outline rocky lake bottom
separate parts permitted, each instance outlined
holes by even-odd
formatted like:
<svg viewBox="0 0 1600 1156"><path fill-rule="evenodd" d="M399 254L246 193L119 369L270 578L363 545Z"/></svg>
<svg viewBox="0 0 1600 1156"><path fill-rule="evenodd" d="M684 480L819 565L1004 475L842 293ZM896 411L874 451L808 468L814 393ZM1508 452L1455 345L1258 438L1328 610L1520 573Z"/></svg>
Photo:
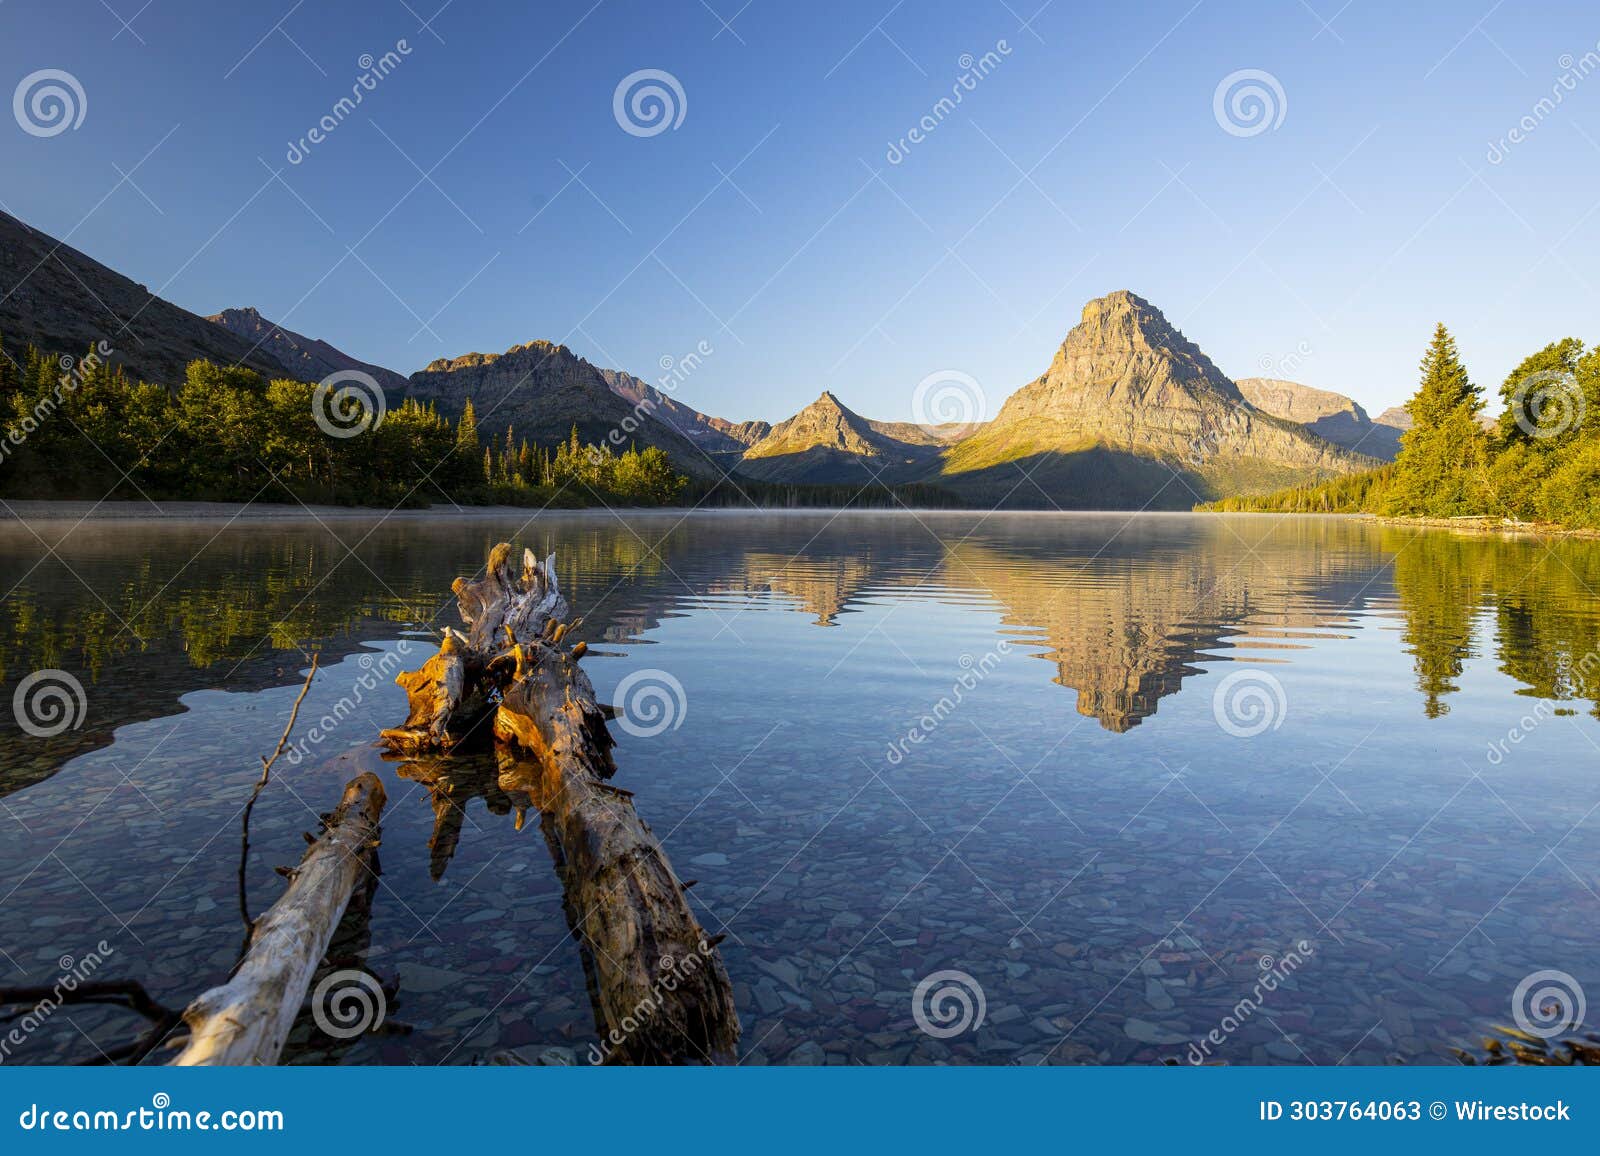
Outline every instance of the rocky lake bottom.
<svg viewBox="0 0 1600 1156"><path fill-rule="evenodd" d="M555 556L602 702L657 687L618 738L616 775L676 866L735 983L743 1064L1444 1063L1498 1025L1526 1023L1526 979L1553 970L1600 994L1600 543L1477 538L1334 518L1193 515L699 514L665 513L246 525L44 522L0 527L0 702L37 670L65 671L84 688L80 726L40 737L0 714L0 984L46 984L95 951L98 979L135 979L172 1007L225 977L239 950L239 813L299 694L308 648L321 654L291 759L281 761L252 818L247 883L252 910L265 907L347 778L373 769L388 789L377 892L335 950L383 984L387 1013L379 1031L336 1040L304 1015L285 1058L292 1063L586 1062L597 1037L584 970L537 813L484 759L400 760L379 756L372 740L406 713L393 673L419 666L456 613L448 588L503 537ZM6 1062L66 1063L124 1043L143 1026L122 1010L69 1006L42 1024Z"/></svg>

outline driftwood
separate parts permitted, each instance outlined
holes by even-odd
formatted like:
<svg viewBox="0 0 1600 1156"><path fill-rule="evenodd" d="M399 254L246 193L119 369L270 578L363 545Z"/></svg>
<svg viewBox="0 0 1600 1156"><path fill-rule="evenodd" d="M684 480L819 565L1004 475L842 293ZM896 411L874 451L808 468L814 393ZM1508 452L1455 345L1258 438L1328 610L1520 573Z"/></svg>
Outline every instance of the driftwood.
<svg viewBox="0 0 1600 1156"><path fill-rule="evenodd" d="M352 897L371 874L385 792L379 777L367 771L348 782L338 807L324 819L324 830L289 874L291 882L283 896L255 922L248 947L236 971L227 982L200 995L183 1013L191 1035L175 1066L276 1064L311 982Z"/></svg>
<svg viewBox="0 0 1600 1156"><path fill-rule="evenodd" d="M106 1049L96 1044L96 1054L78 1063L89 1065L128 1063L135 1066L159 1046L171 1030L181 1022L181 1014L155 1001L138 981L127 980L82 981L70 991L59 985L0 988L0 1007L18 1005L19 1011L0 1016L0 1024L42 1004L69 1005L107 1005L131 1010L150 1021L150 1025L136 1040Z"/></svg>
<svg viewBox="0 0 1600 1156"><path fill-rule="evenodd" d="M254 921L250 915L247 894L247 870L249 855L249 832L254 807L270 779L272 767L285 750L297 719L300 708L308 694L318 668L319 656L313 653L309 658L309 667L305 681L293 704L285 728L271 756L261 756L263 770L243 811L241 822L241 847L237 874L240 915L245 929L240 953L241 959L249 947L254 928Z"/></svg>
<svg viewBox="0 0 1600 1156"><path fill-rule="evenodd" d="M717 1062L734 1056L740 1031L730 983L716 947L722 936L710 937L697 920L661 845L633 807L630 793L607 783L615 768L605 711L596 700L592 684L579 665L586 644L566 645L572 630L551 559L541 563L525 550L519 572L513 565L510 545L494 546L483 578L453 584L467 632L450 630L438 654L419 670L396 678L408 693L410 709L405 726L382 733L390 749L404 754L449 750L474 737L495 740L501 790L524 793L537 805L563 881L569 925L580 943L602 1041L591 1060L628 1063Z"/></svg>

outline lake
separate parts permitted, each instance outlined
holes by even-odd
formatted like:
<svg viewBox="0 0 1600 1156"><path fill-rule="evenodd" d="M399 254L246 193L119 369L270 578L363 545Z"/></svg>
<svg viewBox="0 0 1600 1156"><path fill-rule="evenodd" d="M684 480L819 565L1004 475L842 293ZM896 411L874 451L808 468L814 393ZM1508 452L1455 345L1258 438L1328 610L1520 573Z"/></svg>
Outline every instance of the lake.
<svg viewBox="0 0 1600 1156"><path fill-rule="evenodd" d="M372 768L387 785L379 884L368 914L336 948L389 987L385 1029L345 1041L297 1026L286 1062L456 1064L565 1046L582 1062L596 1035L584 974L540 824L484 760L386 760L372 740L406 715L393 672L419 666L456 613L449 587L503 537L555 556L602 702L624 689L615 776L660 839L721 951L736 989L746 1063L1437 1063L1518 1015L1528 976L1554 969L1600 997L1600 543L1455 535L1339 518L1097 514L600 513L511 516L0 523L0 963L6 984L48 984L104 942L96 979L136 979L173 1007L225 977L240 948L240 812L301 688L305 649L321 655L295 738L254 812L246 877L251 912L263 910L348 777ZM67 1006L30 1034L5 1062L82 1060L129 1041L143 1024L119 1009ZM83 686L80 726L60 732L13 702L26 679L49 668Z"/></svg>

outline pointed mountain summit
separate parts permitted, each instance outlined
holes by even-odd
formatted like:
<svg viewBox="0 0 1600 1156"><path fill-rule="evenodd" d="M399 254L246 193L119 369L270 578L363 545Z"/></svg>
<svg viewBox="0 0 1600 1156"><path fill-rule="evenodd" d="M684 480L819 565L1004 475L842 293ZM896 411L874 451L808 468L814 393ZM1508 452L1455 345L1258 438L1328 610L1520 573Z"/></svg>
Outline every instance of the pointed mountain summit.
<svg viewBox="0 0 1600 1156"><path fill-rule="evenodd" d="M1299 425L1257 410L1199 347L1170 324L1158 308L1129 291L1119 291L1089 302L1045 373L1010 396L993 422L948 452L940 481L975 501L1037 504L1041 495L1064 508L1189 508L1197 499L1298 483L1370 467L1374 461L1337 448Z"/></svg>
<svg viewBox="0 0 1600 1156"><path fill-rule="evenodd" d="M937 428L905 423L876 422L849 410L831 391L824 390L818 399L788 419L773 426L769 433L747 450L739 466L740 472L759 480L797 484L849 484L877 478L893 484L925 471L943 444Z"/></svg>

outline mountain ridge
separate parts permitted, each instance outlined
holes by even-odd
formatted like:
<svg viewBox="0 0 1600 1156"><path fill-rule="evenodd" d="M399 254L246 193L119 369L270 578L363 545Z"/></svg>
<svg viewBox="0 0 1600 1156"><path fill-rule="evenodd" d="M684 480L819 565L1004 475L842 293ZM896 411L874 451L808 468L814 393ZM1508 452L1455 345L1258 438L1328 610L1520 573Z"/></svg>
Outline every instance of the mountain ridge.
<svg viewBox="0 0 1600 1156"><path fill-rule="evenodd" d="M1236 383L1248 401L1262 411L1303 425L1312 432L1336 445L1385 461L1392 461L1399 451L1399 438L1403 428L1392 422L1372 419L1361 405L1349 396L1284 379L1250 377L1236 379Z"/></svg>
<svg viewBox="0 0 1600 1156"><path fill-rule="evenodd" d="M223 309L220 313L207 316L207 320L270 351L298 380L320 382L335 373L353 371L367 373L390 393L403 394L408 378L397 372L354 357L323 340L310 338L283 327L267 319L253 306Z"/></svg>
<svg viewBox="0 0 1600 1156"><path fill-rule="evenodd" d="M1373 422L1359 404L1338 394L1271 379L1231 380L1151 303L1125 289L1089 301L1043 373L1012 393L987 425L942 427L865 418L829 390L783 422L735 422L709 415L619 368L600 369L561 344L535 339L496 353L471 352L436 359L408 377L272 322L253 308L226 309L207 319L157 297L124 276L4 213L0 217L0 334L65 354L126 329L128 340L115 357L135 376L176 387L192 359L244 365L266 376L318 381L344 369L369 373L392 397L434 403L445 417L458 418L471 398L487 439L510 427L513 438L547 446L566 441L574 427L589 444L658 446L684 473L713 482L725 474L791 485L929 484L974 505L1028 504L1072 508L1182 507L1221 493L1247 493L1368 468L1387 455L1388 441L1371 456L1350 452L1399 427L1389 411Z"/></svg>
<svg viewBox="0 0 1600 1156"><path fill-rule="evenodd" d="M632 445L655 446L665 451L679 469L696 478L720 478L721 470L707 452L677 430L615 393L599 369L562 344L536 340L512 346L501 354L470 353L435 360L408 378L405 395L421 403L433 402L444 416L457 421L469 400L473 403L482 438L496 438L504 427L511 428L513 439L551 447L567 440L574 428L583 444L608 445L619 451Z"/></svg>
<svg viewBox="0 0 1600 1156"><path fill-rule="evenodd" d="M202 358L226 365L239 364L271 377L293 376L276 357L236 334L149 291L145 286L5 212L0 212L0 336L55 353L77 356L104 340L115 350L109 360L137 378L169 385L181 383L188 362Z"/></svg>
<svg viewBox="0 0 1600 1156"><path fill-rule="evenodd" d="M712 453L741 453L771 432L771 424L761 420L738 422L709 415L678 401L662 390L620 369L599 368L599 372L613 392L635 406L643 406L655 417L676 429L682 435Z"/></svg>

